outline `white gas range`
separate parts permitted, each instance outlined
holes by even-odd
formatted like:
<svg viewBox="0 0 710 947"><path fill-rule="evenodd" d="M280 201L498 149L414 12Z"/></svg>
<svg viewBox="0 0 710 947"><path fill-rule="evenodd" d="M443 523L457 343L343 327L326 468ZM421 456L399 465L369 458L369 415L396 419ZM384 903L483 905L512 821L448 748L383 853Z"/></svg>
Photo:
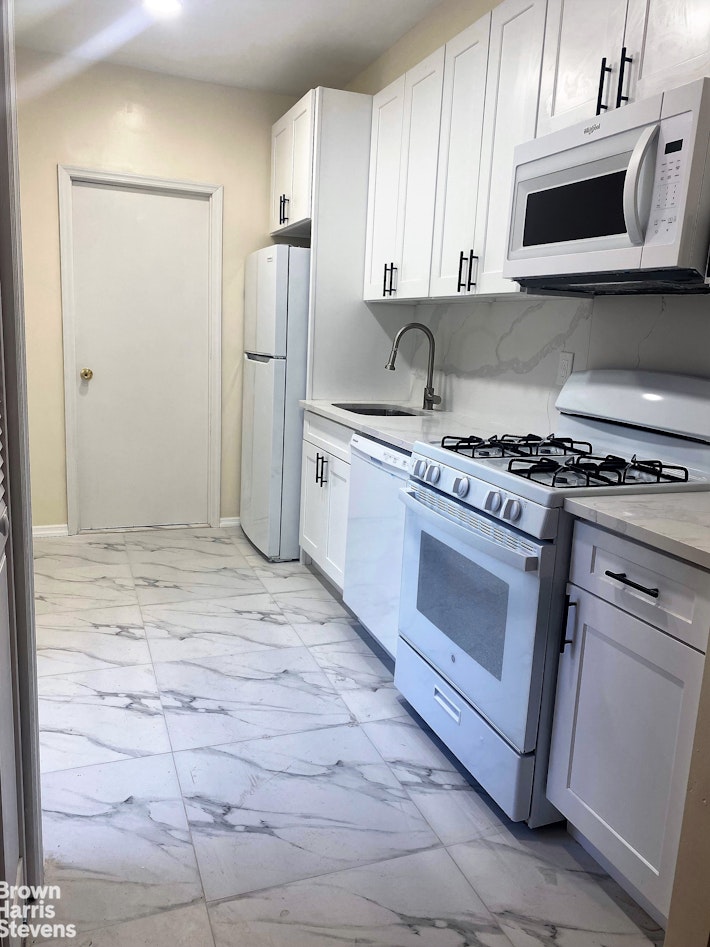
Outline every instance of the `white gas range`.
<svg viewBox="0 0 710 947"><path fill-rule="evenodd" d="M411 478L401 496L406 506L405 544L395 682L401 692L512 819L538 826L561 818L544 795L555 684L564 617L572 520L563 507L567 496L710 489L710 380L658 373L597 371L573 374L558 398L559 421L555 435L471 437L457 431L437 444L415 443Z"/></svg>

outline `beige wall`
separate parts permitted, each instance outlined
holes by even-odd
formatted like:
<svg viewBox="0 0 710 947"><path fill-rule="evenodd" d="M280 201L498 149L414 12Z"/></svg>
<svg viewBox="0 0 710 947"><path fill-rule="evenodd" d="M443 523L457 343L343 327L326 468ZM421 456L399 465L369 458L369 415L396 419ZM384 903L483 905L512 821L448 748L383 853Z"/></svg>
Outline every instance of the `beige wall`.
<svg viewBox="0 0 710 947"><path fill-rule="evenodd" d="M497 5L501 0L445 0L350 83L347 88L351 91L373 94L379 91Z"/></svg>
<svg viewBox="0 0 710 947"><path fill-rule="evenodd" d="M224 185L222 516L238 516L243 296L243 265L246 254L271 242L267 230L271 124L295 101L290 97L242 90L110 65L95 65L58 82L56 76L73 64L22 49L18 50L20 179L24 261L33 514L37 526L67 523L66 500L62 330L58 223L57 164L62 164Z"/></svg>

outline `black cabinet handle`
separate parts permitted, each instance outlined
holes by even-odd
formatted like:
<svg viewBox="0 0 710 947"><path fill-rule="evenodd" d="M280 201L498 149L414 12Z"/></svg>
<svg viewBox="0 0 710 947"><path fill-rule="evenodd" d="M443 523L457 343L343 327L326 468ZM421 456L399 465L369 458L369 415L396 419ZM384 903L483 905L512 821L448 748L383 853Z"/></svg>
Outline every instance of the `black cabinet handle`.
<svg viewBox="0 0 710 947"><path fill-rule="evenodd" d="M279 202L279 225L283 224L283 205L284 195L280 195Z"/></svg>
<svg viewBox="0 0 710 947"><path fill-rule="evenodd" d="M476 286L476 282L472 278L473 274L474 262L478 263L479 257L473 253L472 249L469 254L469 267L467 284L466 288L469 291Z"/></svg>
<svg viewBox="0 0 710 947"><path fill-rule="evenodd" d="M321 464L324 459L322 454L318 453L316 455L315 477L315 481L317 485L322 485L322 469Z"/></svg>
<svg viewBox="0 0 710 947"><path fill-rule="evenodd" d="M464 251L460 251L460 255L458 271L457 288L457 292L461 292L465 285L465 282L462 276L463 270L464 260L466 259Z"/></svg>
<svg viewBox="0 0 710 947"><path fill-rule="evenodd" d="M287 210L286 205L290 203L290 199L287 198L286 195L283 195L283 218L282 223L288 223L288 217L286 211Z"/></svg>
<svg viewBox="0 0 710 947"><path fill-rule="evenodd" d="M565 600L565 607L563 623L563 636L560 645L560 653L564 653L567 645L572 645L575 639L566 637L567 628L569 620L569 612L573 607L575 610L575 620L577 613L578 603L571 601L569 595L566 595Z"/></svg>
<svg viewBox="0 0 710 947"><path fill-rule="evenodd" d="M595 115L600 115L601 111L608 109L608 105L602 103L606 73L611 73L612 70L610 66L607 66L607 61L606 57L602 57L601 64L597 102Z"/></svg>
<svg viewBox="0 0 710 947"><path fill-rule="evenodd" d="M383 285L383 289L382 293L383 297L388 294L387 285L387 279L389 268L388 264L384 265Z"/></svg>
<svg viewBox="0 0 710 947"><path fill-rule="evenodd" d="M629 102L629 95L623 95L623 88L626 63L630 64L634 61L632 57L627 56L627 48L624 46L621 51L621 55L617 93L616 103L616 107L619 108L623 102Z"/></svg>
<svg viewBox="0 0 710 947"><path fill-rule="evenodd" d="M321 459L321 465L320 484L321 486L325 485L328 481L325 477L326 464L328 463L328 459L326 455L323 455Z"/></svg>
<svg viewBox="0 0 710 947"><path fill-rule="evenodd" d="M627 578L626 573L615 573L609 570L605 570L605 575L614 579L628 586L644 593L654 598L659 598L659 589L645 587Z"/></svg>
<svg viewBox="0 0 710 947"><path fill-rule="evenodd" d="M388 295L391 296L396 293L396 289L393 284L394 280L394 274L399 269L392 262L389 267L390 277L389 282Z"/></svg>

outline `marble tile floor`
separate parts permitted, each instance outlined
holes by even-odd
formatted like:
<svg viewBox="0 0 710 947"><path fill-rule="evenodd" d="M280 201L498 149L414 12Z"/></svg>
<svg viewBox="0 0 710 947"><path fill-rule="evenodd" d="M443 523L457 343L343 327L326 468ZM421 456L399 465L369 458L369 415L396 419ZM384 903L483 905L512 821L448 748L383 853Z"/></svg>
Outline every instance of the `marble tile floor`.
<svg viewBox="0 0 710 947"><path fill-rule="evenodd" d="M559 826L535 832L509 822L411 713L394 688L390 669L337 597L313 573L299 563L268 564L239 530L202 528L95 534L35 541L35 567L46 882L62 886L56 921L76 924L79 936L43 943L81 947L448 947L647 947L662 944L662 932Z"/></svg>

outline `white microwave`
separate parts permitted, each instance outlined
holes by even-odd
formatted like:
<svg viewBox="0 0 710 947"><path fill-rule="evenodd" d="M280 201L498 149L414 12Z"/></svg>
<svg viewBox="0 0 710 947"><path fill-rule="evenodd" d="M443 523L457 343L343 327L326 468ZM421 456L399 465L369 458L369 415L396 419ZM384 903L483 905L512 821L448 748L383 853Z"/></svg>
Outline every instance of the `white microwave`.
<svg viewBox="0 0 710 947"><path fill-rule="evenodd" d="M710 243L710 79L705 78L521 145L515 149L513 190L504 276L518 282L531 293L588 294L710 292L708 277L708 247Z"/></svg>

